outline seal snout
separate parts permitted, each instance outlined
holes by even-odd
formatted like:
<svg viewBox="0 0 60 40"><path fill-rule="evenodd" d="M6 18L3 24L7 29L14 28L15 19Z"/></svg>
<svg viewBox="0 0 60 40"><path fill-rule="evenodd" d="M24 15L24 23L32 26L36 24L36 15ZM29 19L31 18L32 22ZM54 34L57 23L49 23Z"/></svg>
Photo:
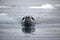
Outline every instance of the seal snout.
<svg viewBox="0 0 60 40"><path fill-rule="evenodd" d="M30 25L28 26L33 25L35 19L34 18L29 16L26 16L22 18L22 22L25 27L25 25L27 26Z"/></svg>

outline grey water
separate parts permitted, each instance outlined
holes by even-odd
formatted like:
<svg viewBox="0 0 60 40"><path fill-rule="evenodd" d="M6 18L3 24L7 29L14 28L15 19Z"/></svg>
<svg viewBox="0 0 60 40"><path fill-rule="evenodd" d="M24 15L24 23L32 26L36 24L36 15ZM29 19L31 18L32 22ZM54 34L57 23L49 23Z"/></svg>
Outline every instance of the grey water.
<svg viewBox="0 0 60 40"><path fill-rule="evenodd" d="M47 0L46 1L42 0L38 1L40 0L36 1L37 0L33 1L35 0L25 0L27 1L21 0L0 0L0 40L60 40L60 7L54 7L55 8L57 9L32 9L28 7L33 6L38 6L42 5L46 3L52 4L59 4L60 2L59 2L60 0L57 1L55 0L53 3L52 0L51 1ZM33 16L35 19L35 32L29 33L24 33L22 30L23 25L22 27L21 24L21 19L25 16ZM49 6L52 6L53 7L52 5ZM41 3L41 4L40 5L40 3ZM58 2L58 3L57 3L57 2Z"/></svg>

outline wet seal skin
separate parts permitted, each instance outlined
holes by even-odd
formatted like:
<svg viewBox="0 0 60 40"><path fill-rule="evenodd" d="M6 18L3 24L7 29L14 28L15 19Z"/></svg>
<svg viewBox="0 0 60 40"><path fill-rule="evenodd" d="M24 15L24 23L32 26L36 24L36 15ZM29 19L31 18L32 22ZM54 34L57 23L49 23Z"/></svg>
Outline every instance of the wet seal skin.
<svg viewBox="0 0 60 40"><path fill-rule="evenodd" d="M34 29L35 24L34 23L35 19L33 17L29 16L26 16L22 18L22 27L23 25L22 31L26 33L30 33L35 31L35 27Z"/></svg>

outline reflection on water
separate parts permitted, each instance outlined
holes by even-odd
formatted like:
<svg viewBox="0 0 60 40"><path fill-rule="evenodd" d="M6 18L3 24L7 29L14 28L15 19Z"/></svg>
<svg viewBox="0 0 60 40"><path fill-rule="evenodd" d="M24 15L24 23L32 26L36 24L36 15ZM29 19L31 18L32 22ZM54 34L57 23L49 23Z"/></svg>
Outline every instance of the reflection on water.
<svg viewBox="0 0 60 40"><path fill-rule="evenodd" d="M26 28L22 28L22 31L25 33L30 33L35 31L35 30L34 26L33 28L27 27L29 28L24 27Z"/></svg>
<svg viewBox="0 0 60 40"><path fill-rule="evenodd" d="M0 39L3 40L49 40L47 39L54 40L60 40L60 23L59 25L57 24L52 25L54 24L43 24L45 25L40 24L36 24L35 27L32 28L25 28L20 25L22 24L17 25L19 24L0 24L1 28L0 26ZM34 32L32 32L33 29ZM22 27L22 28L21 29L21 27ZM35 31L34 29L35 28Z"/></svg>
<svg viewBox="0 0 60 40"><path fill-rule="evenodd" d="M34 24L30 25L31 24L24 24L26 25L22 24L22 31L25 33L31 33L35 31L35 25Z"/></svg>

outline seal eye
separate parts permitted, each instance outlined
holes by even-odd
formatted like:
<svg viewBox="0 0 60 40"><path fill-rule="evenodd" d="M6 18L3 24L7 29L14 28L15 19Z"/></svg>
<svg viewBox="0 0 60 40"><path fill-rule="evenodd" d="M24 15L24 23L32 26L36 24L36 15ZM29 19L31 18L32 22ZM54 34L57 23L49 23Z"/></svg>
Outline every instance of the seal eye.
<svg viewBox="0 0 60 40"><path fill-rule="evenodd" d="M34 20L34 18L31 19Z"/></svg>
<svg viewBox="0 0 60 40"><path fill-rule="evenodd" d="M24 18L21 19L24 20Z"/></svg>

